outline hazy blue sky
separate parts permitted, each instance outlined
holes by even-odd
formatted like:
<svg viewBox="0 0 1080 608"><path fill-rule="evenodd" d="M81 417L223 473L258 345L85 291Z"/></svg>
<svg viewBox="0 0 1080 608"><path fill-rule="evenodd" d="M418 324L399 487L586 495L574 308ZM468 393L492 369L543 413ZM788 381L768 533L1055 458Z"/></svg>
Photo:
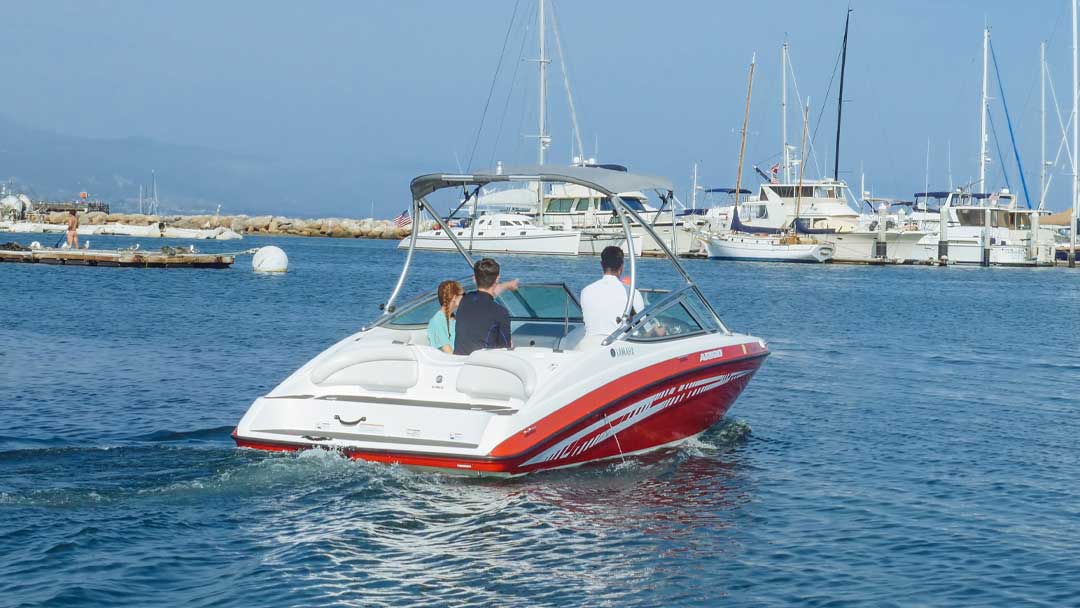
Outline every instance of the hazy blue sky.
<svg viewBox="0 0 1080 608"><path fill-rule="evenodd" d="M468 158L516 2L490 1L313 2L7 2L4 13L5 51L0 56L4 90L0 112L24 124L67 134L97 137L139 136L280 158L293 165L337 169L364 184L385 216L405 206L409 177L434 170L453 170ZM811 124L816 125L839 48L846 0L802 2L613 1L555 3L580 122L589 151L597 139L601 161L624 163L639 171L666 175L686 189L692 162L700 161L704 185L733 184L748 65L754 51L758 57L747 159L769 167L779 152L779 47L787 35L800 92L812 98ZM841 173L855 185L862 164L875 195L907 196L923 188L928 137L931 188L947 187L949 141L954 183L966 183L976 175L982 25L989 22L1033 198L1038 184L1039 131L1038 46L1044 38L1061 102L1068 108L1071 69L1069 7L1065 1L853 1ZM524 39L524 58L535 57L535 0L521 0L474 166L488 166L493 157L508 162L534 162L536 145L522 136L535 131L535 64L518 62ZM568 161L570 127L557 59L550 77L551 162ZM834 82L816 142L822 171L831 166L836 87ZM1020 189L1001 106L995 104L994 117L1014 190ZM331 202L345 214L366 214L368 200ZM1051 191L1049 206L1058 210L1068 205L1063 179ZM799 116L794 106L789 119L790 140L798 142ZM1001 167L991 142L993 184L1002 184ZM506 112L497 148L494 137L505 106ZM1057 128L1050 128L1051 151L1056 150Z"/></svg>

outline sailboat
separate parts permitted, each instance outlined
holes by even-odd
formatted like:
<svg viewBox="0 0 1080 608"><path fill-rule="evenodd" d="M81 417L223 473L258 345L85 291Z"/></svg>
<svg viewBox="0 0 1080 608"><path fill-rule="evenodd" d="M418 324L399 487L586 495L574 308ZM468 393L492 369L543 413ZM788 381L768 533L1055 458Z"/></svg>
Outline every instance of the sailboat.
<svg viewBox="0 0 1080 608"><path fill-rule="evenodd" d="M803 262L819 263L829 261L835 250L830 246L822 243L811 237L803 237L792 229L781 234L754 232L753 228L742 223L738 214L739 207L738 194L741 190L742 173L754 72L756 60L752 59L750 66L748 87L735 189L736 201L732 214L730 230L723 233L706 233L704 240L708 258L714 259L760 261ZM804 150L808 123L809 102L804 116L803 143ZM801 191L803 170L800 163L799 187ZM795 217L798 218L798 205L800 201L797 195Z"/></svg>
<svg viewBox="0 0 1080 608"><path fill-rule="evenodd" d="M779 234L794 230L802 234L824 235L845 232L857 228L860 218L859 213L848 204L849 189L846 183L839 179L838 170L840 127L843 107L838 107L837 144L833 176L819 179L807 179L801 168L805 159L792 157L793 146L789 145L787 137L787 77L790 66L788 45L786 41L782 46L781 81L781 160L767 173L754 167L765 181L759 187L756 199L745 200L739 208L743 223L757 232ZM845 76L848 23L846 21L841 63L841 96ZM794 166L800 167L797 180L792 174ZM799 218L795 217L796 206L799 206Z"/></svg>

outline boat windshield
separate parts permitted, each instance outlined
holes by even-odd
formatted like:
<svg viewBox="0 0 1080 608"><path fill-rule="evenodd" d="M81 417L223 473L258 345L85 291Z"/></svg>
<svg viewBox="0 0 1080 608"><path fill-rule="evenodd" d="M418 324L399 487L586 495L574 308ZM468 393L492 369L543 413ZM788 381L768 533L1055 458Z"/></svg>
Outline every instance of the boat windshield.
<svg viewBox="0 0 1080 608"><path fill-rule="evenodd" d="M716 317L701 300L695 290L682 290L676 297L668 299L672 294L665 290L640 290L645 301L645 313L629 334L629 339L633 341L658 341L676 339L707 332L718 331L722 329Z"/></svg>
<svg viewBox="0 0 1080 608"><path fill-rule="evenodd" d="M505 291L495 300L508 309L512 321L582 321L582 312L578 302L564 283L556 284L522 284L517 291ZM387 328L414 329L426 326L439 308L436 293L428 293L401 307L386 323Z"/></svg>

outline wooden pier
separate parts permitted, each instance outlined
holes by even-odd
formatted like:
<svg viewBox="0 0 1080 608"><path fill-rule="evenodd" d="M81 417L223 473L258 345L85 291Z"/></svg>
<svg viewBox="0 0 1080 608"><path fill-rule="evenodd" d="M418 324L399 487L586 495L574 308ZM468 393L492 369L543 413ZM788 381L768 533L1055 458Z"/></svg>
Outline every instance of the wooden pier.
<svg viewBox="0 0 1080 608"><path fill-rule="evenodd" d="M84 266L154 268L228 268L235 262L235 254L186 253L174 252L126 250L96 250L38 249L36 250L0 250L0 262Z"/></svg>

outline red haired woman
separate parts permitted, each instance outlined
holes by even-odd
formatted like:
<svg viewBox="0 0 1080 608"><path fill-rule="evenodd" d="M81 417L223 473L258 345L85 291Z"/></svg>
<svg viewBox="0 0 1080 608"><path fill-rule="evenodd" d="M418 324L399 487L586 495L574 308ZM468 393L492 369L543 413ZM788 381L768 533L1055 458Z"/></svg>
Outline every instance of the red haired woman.
<svg viewBox="0 0 1080 608"><path fill-rule="evenodd" d="M449 354L453 354L456 336L456 321L453 317L464 293L463 287L456 281L448 280L438 284L437 297L440 306L429 322L427 330L428 344Z"/></svg>

